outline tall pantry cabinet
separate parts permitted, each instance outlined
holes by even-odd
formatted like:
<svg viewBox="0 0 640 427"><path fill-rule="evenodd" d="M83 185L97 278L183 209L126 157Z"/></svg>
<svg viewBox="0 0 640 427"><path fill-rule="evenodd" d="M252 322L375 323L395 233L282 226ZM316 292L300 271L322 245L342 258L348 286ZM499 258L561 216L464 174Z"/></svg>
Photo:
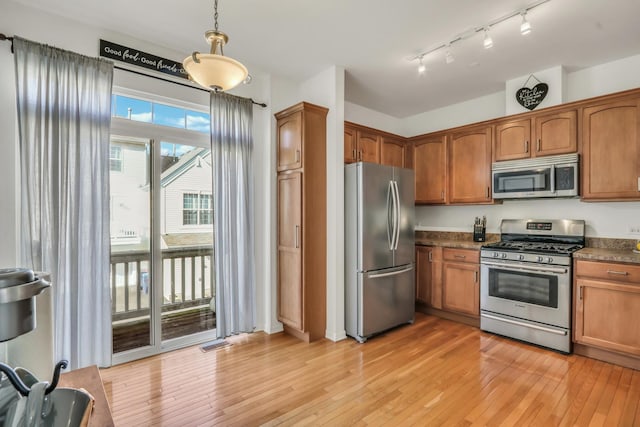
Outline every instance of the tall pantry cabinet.
<svg viewBox="0 0 640 427"><path fill-rule="evenodd" d="M278 320L283 323L285 332L308 342L324 337L326 326L326 117L328 109L305 102L301 102L276 114L277 126L277 216L278 220L277 243L278 247L277 272Z"/></svg>

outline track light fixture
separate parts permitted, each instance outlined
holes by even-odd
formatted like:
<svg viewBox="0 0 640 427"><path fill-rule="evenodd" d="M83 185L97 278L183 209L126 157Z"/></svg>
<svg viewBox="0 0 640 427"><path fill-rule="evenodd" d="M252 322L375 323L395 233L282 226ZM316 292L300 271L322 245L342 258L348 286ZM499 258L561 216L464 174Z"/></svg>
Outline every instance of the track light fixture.
<svg viewBox="0 0 640 427"><path fill-rule="evenodd" d="M421 55L419 58L418 73L421 75L425 74L426 70L426 67L423 62L423 58Z"/></svg>
<svg viewBox="0 0 640 427"><path fill-rule="evenodd" d="M445 62L449 64L455 61L451 51L451 47L453 44L472 37L479 33L483 33L483 45L485 49L490 49L493 45L493 41L489 30L494 26L519 15L522 19L520 29L521 35L528 35L531 31L531 25L526 16L529 11L552 0L537 0L524 8L508 13L483 25L471 28L454 36L448 41L423 52L417 54L408 58L411 61L418 60L419 64L418 69L421 75L427 70L424 64L424 57L444 48L445 52Z"/></svg>
<svg viewBox="0 0 640 427"><path fill-rule="evenodd" d="M446 64L450 64L454 62L455 60L450 48L450 44L449 43L445 56L445 60Z"/></svg>
<svg viewBox="0 0 640 427"><path fill-rule="evenodd" d="M489 29L487 26L484 30L484 34L483 45L485 49L489 49L493 47L493 41L489 33Z"/></svg>
<svg viewBox="0 0 640 427"><path fill-rule="evenodd" d="M531 31L531 26L529 22L526 18L526 11L525 11L521 13L522 19L522 21L520 27L520 31L522 35L526 35L530 33Z"/></svg>

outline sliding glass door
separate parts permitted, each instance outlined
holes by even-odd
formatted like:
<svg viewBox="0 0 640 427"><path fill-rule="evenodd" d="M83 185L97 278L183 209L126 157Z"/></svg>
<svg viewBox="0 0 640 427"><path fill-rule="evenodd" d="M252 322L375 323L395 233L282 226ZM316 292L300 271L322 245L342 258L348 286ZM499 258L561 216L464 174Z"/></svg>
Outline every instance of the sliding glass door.
<svg viewBox="0 0 640 427"><path fill-rule="evenodd" d="M205 341L215 339L215 287L213 271L213 235L212 164L208 138L189 131L184 131L148 124L114 120L110 148L111 254L111 278L113 353L114 364Z"/></svg>

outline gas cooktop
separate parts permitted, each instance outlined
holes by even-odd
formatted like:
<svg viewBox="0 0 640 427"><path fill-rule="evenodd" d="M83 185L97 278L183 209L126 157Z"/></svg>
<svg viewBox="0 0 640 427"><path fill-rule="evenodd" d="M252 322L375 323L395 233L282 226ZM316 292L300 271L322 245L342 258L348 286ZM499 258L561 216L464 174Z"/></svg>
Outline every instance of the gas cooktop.
<svg viewBox="0 0 640 427"><path fill-rule="evenodd" d="M519 220L507 219L501 221L501 241L484 245L482 249L505 252L512 252L538 254L571 256L572 253L584 247L585 238L584 234L585 224L583 220L539 220L525 219ZM491 254L494 258L503 256Z"/></svg>
<svg viewBox="0 0 640 427"><path fill-rule="evenodd" d="M546 254L553 254L568 255L584 247L582 246L584 245L568 243L540 242L518 241L501 241L481 246L484 249L495 249L503 251L509 251L535 253Z"/></svg>

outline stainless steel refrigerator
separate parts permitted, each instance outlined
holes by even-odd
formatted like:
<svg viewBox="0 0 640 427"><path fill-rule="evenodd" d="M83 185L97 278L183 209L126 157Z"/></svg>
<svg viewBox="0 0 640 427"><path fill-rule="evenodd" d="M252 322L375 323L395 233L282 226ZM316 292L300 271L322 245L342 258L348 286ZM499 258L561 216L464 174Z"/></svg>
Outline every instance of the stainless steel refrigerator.
<svg viewBox="0 0 640 427"><path fill-rule="evenodd" d="M360 162L345 166L345 319L347 335L361 342L374 335L401 324L414 322L415 305L414 190L414 170Z"/></svg>

